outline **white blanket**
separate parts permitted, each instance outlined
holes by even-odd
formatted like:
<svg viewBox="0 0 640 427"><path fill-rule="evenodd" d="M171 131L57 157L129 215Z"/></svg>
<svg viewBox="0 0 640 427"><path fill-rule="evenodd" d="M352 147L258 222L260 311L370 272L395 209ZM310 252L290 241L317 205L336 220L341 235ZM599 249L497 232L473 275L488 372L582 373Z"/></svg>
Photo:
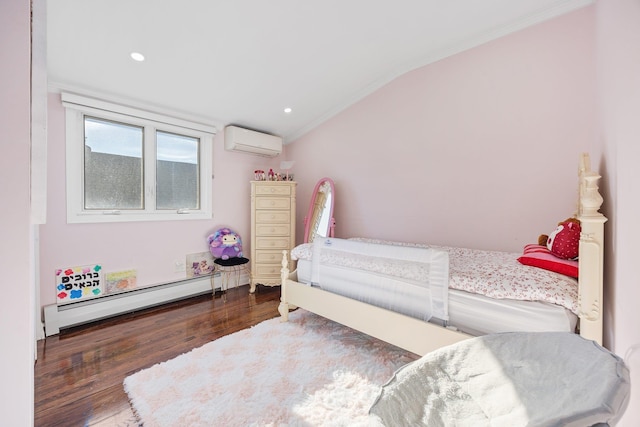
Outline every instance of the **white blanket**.
<svg viewBox="0 0 640 427"><path fill-rule="evenodd" d="M374 419L386 426L448 426L469 427L556 426L586 427L599 423L614 423L624 411L628 402L630 386L628 369L620 358L598 345L575 334L574 333L509 333L488 335L474 338L434 351L400 369L384 387L370 411Z"/></svg>
<svg viewBox="0 0 640 427"><path fill-rule="evenodd" d="M397 311L393 301L394 289L399 288L416 296L410 302L413 307L401 311L427 321L433 316L443 320L448 320L448 301L449 257L447 252L430 248L407 247L377 244L332 238L324 238L315 240L313 247L311 274L311 283L327 290L358 299L361 295L352 294L349 286L342 283L341 278L345 270L349 270L350 274L359 276L360 282L366 282L370 291L363 297L370 303L392 310Z"/></svg>

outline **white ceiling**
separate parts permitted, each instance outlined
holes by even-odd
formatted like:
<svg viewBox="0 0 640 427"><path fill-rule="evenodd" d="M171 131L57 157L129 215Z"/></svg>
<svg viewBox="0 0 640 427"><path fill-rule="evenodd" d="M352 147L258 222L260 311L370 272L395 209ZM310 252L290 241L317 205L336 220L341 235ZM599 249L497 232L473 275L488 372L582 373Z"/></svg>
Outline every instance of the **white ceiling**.
<svg viewBox="0 0 640 427"><path fill-rule="evenodd" d="M290 142L335 114L403 73L509 33L589 4L595 0L225 0L56 0L47 2L47 66L50 85L58 89L105 95L139 105L185 114L221 127L230 123L280 135ZM142 52L147 59L139 64L128 55L134 51ZM285 106L294 109L289 115L283 112Z"/></svg>

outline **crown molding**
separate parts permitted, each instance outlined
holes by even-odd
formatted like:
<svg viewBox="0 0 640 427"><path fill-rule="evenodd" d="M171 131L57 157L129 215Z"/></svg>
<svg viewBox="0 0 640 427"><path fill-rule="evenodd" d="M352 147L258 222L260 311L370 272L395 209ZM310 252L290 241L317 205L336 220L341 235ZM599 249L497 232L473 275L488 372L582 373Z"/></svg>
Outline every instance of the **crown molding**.
<svg viewBox="0 0 640 427"><path fill-rule="evenodd" d="M58 94L67 93L91 98L111 103L134 108L151 113L155 113L179 119L211 126L216 129L220 129L225 126L221 121L200 115L184 111L179 111L129 98L119 96L89 89L75 85L53 81L49 81L48 86L48 92Z"/></svg>

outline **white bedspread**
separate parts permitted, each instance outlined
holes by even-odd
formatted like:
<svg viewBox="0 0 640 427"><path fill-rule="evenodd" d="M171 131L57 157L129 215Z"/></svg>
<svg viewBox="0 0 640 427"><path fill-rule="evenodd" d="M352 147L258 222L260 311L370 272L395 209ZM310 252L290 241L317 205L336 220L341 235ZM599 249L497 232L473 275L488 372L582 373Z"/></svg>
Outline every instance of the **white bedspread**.
<svg viewBox="0 0 640 427"><path fill-rule="evenodd" d="M388 294L396 288L411 294L407 314L429 321L432 316L448 321L448 305L449 257L447 252L430 248L423 248L386 245L332 238L324 238L314 241L311 263L311 283L330 291L351 297L362 297L364 301L392 310L396 309L394 298ZM345 276L346 271L358 281L369 285L366 295L360 295L354 286L344 285L341 276Z"/></svg>
<svg viewBox="0 0 640 427"><path fill-rule="evenodd" d="M520 264L516 259L522 254L516 253L459 248L395 242L370 239L359 238L350 240L395 246L421 248L428 248L446 251L449 255L449 288L477 294L496 299L507 299L527 301L541 301L558 305L566 308L576 314L578 313L578 283L576 279L556 273L538 268ZM305 244L297 247L292 251L292 259L312 259L312 245Z"/></svg>
<svg viewBox="0 0 640 427"><path fill-rule="evenodd" d="M504 252L479 250L460 248L442 248L448 251L450 255L452 276L450 282L451 288L470 292L497 299L504 299L538 301L542 301L562 306L578 314L578 283L576 279L560 274L539 268L520 264L516 259L522 254Z"/></svg>

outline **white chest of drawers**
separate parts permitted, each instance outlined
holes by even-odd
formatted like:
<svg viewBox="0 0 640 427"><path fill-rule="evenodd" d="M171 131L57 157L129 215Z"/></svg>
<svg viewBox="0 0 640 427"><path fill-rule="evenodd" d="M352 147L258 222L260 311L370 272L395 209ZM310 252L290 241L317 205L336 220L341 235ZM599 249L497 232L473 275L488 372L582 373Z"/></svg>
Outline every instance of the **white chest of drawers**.
<svg viewBox="0 0 640 427"><path fill-rule="evenodd" d="M295 231L296 183L288 181L251 181L251 276L250 292L254 293L256 284L271 286L281 285L280 275L282 255L282 250L291 250L295 244Z"/></svg>

